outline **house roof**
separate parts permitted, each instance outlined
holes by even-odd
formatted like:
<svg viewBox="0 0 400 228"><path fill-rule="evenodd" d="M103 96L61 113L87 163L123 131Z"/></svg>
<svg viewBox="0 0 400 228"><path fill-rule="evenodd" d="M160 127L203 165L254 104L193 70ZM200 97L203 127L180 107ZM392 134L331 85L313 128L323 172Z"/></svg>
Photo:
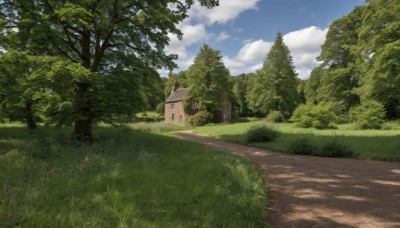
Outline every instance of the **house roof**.
<svg viewBox="0 0 400 228"><path fill-rule="evenodd" d="M181 101L183 100L189 89L187 88L180 88L182 89L178 89L168 97L165 103L171 103Z"/></svg>

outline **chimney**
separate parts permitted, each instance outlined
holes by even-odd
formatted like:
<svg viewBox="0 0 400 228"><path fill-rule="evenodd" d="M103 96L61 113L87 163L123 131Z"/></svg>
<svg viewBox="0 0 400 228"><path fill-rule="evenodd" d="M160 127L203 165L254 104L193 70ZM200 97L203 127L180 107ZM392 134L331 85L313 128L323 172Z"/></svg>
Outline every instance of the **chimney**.
<svg viewBox="0 0 400 228"><path fill-rule="evenodd" d="M173 92L174 92L178 89L179 89L180 84L179 83L176 79L174 82Z"/></svg>

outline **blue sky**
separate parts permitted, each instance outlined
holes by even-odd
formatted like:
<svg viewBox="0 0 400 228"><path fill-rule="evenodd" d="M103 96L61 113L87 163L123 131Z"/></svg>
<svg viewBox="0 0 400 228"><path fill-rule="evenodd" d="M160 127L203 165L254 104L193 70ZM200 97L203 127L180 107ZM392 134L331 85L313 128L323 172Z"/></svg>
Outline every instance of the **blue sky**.
<svg viewBox="0 0 400 228"><path fill-rule="evenodd" d="M315 59L320 53L320 47L324 42L327 29L332 22L349 13L355 6L364 4L364 0L220 0L220 6L209 10L198 5L194 5L189 12L190 17L181 23L179 27L184 34L183 41L171 36L170 46L166 48L167 53L179 54L179 59L176 61L179 67L176 72L187 69L192 64L193 60L202 44L207 43L215 49L220 50L225 64L233 76L242 73L253 72L260 68L264 59L272 44L278 31L283 34L285 42L291 51L295 66L300 78L306 79L317 64ZM168 72L160 71L161 75L165 76Z"/></svg>

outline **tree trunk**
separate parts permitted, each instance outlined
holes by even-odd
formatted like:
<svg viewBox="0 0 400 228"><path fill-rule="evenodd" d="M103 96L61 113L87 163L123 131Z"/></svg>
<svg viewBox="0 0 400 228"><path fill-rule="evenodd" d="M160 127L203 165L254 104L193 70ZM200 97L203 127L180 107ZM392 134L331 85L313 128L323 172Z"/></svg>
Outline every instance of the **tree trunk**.
<svg viewBox="0 0 400 228"><path fill-rule="evenodd" d="M90 143L94 140L92 138L91 125L92 120L91 115L91 103L87 93L88 93L89 84L85 83L76 83L76 92L74 110L74 114L75 116L73 137L81 142Z"/></svg>
<svg viewBox="0 0 400 228"><path fill-rule="evenodd" d="M31 129L36 129L37 127L37 125L35 121L34 122L34 117L32 108L33 102L29 100L25 102L25 106L26 122L28 128Z"/></svg>
<svg viewBox="0 0 400 228"><path fill-rule="evenodd" d="M91 128L92 117L91 112L91 103L90 98L88 95L88 91L91 84L79 82L75 82L76 88L75 100L74 109L74 128L73 137L79 141L86 143L93 143ZM82 54L82 64L85 68L90 69L91 62L90 59L91 54L90 43L91 34L90 30L85 29L82 34L81 42Z"/></svg>

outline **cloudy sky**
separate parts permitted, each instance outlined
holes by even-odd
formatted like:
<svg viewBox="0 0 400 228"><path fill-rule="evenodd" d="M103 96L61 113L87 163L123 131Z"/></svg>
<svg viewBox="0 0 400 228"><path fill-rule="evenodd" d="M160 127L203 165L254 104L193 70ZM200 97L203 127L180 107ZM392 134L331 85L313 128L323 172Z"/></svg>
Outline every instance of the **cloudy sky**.
<svg viewBox="0 0 400 228"><path fill-rule="evenodd" d="M201 46L205 43L220 51L226 66L234 76L243 73L254 72L261 67L266 55L272 45L278 31L283 34L285 43L290 49L299 77L304 79L308 77L311 71L317 64L315 59L320 53L320 47L324 42L327 29L332 22L349 13L355 6L364 4L364 0L220 0L220 6L209 10L194 4L189 13L190 17L181 23L179 27L184 34L183 40L179 40L175 37L171 36L170 46L166 48L167 53L178 54L179 58L176 62L179 67L175 72L186 70L192 63ZM162 76L167 76L167 71L160 71Z"/></svg>

